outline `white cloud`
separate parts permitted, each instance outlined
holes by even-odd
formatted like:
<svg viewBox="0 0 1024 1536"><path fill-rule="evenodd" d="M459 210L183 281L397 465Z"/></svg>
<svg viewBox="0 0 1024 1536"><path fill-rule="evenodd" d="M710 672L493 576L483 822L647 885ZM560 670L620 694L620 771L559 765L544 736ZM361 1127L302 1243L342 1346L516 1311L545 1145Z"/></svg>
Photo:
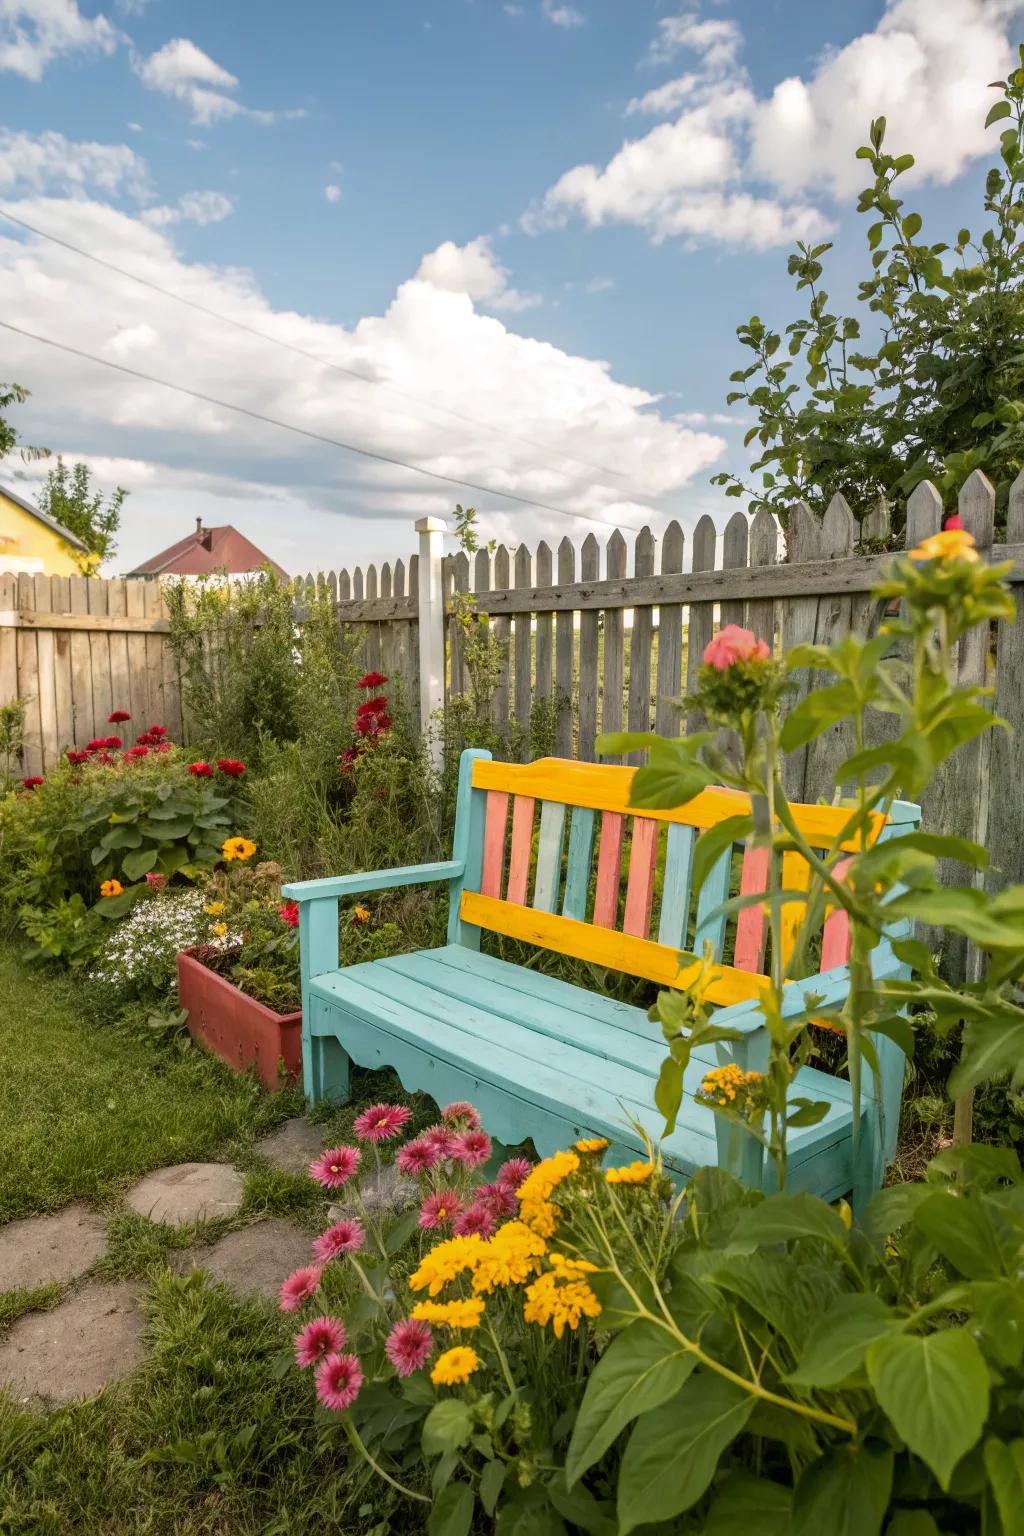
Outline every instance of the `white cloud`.
<svg viewBox="0 0 1024 1536"><path fill-rule="evenodd" d="M553 504L606 527L689 514L676 494L724 451L721 437L662 418L655 395L615 379L608 364L511 331L496 317L480 313L470 295L417 275L402 283L385 310L348 327L273 308L248 272L183 260L166 231L94 201L49 199L20 203L21 215L176 293L317 356L387 381L392 390L368 385L181 306L49 242L14 235L0 224L0 275L7 312L27 329L324 435ZM290 570L408 557L415 515L450 509L456 500L476 502L485 526L522 539L581 537L588 525L364 460L5 332L4 366L33 391L22 427L27 440L43 441L71 457L135 461L152 468L109 475L134 491L117 564L124 570L186 531L198 513L210 522L233 521Z"/></svg>
<svg viewBox="0 0 1024 1536"><path fill-rule="evenodd" d="M175 205L163 205L147 210L142 216L144 222L155 227L163 227L182 222L191 222L201 226L222 222L234 211L235 203L231 196L215 190L186 192Z"/></svg>
<svg viewBox="0 0 1024 1536"><path fill-rule="evenodd" d="M569 4L558 3L554 0L541 0L541 14L547 21L560 28L568 30L580 27L585 24L585 17L577 8Z"/></svg>
<svg viewBox="0 0 1024 1536"><path fill-rule="evenodd" d="M122 35L101 13L92 18L82 16L76 0L0 0L0 71L13 72L35 83L41 79L47 66L56 58L78 54L110 54L114 52Z"/></svg>
<svg viewBox="0 0 1024 1536"><path fill-rule="evenodd" d="M585 284L585 291L590 294L596 294L612 290L615 286L614 280L609 277L594 277Z"/></svg>
<svg viewBox="0 0 1024 1536"><path fill-rule="evenodd" d="M699 20L695 13L684 13L674 17L665 17L659 21L655 37L650 46L646 62L653 65L668 63L683 49L690 49L700 55L706 68L720 73L734 63L742 43L742 34L735 21L724 19Z"/></svg>
<svg viewBox="0 0 1024 1536"><path fill-rule="evenodd" d="M641 97L631 99L626 108L626 116L641 113L656 116L669 116L679 109L686 100L694 96L703 82L703 76L690 72L650 90Z"/></svg>
<svg viewBox="0 0 1024 1536"><path fill-rule="evenodd" d="M189 39L179 37L171 40L148 57L133 59L137 75L147 87L179 100L187 106L195 123L208 125L221 119L240 116L265 124L273 123L279 115L270 111L247 108L228 93L237 90L239 80L214 60ZM304 111L292 111L282 115L290 117L306 115Z"/></svg>
<svg viewBox="0 0 1024 1536"><path fill-rule="evenodd" d="M524 8L521 4L511 3L505 3L502 8L505 13L512 17L517 17L522 16L524 12Z"/></svg>
<svg viewBox="0 0 1024 1536"><path fill-rule="evenodd" d="M127 193L141 198L148 193L149 182L146 162L127 146L85 141L72 141L52 129L36 134L0 128L0 189L16 193L74 192L91 188L107 194Z"/></svg>
<svg viewBox="0 0 1024 1536"><path fill-rule="evenodd" d="M342 190L339 184L331 183L325 186L324 191L324 195L327 201L333 204L339 202L342 197Z"/></svg>
<svg viewBox="0 0 1024 1536"><path fill-rule="evenodd" d="M536 307L544 302L540 294L522 292L508 285L509 271L497 260L488 237L480 236L462 247L449 240L422 258L417 278L445 291L464 294L494 310L514 312Z"/></svg>

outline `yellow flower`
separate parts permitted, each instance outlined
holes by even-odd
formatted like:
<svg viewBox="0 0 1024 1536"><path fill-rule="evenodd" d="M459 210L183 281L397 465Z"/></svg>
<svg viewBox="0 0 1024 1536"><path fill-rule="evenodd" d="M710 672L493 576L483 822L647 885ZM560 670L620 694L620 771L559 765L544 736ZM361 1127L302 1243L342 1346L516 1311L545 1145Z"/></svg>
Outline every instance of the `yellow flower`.
<svg viewBox="0 0 1024 1536"><path fill-rule="evenodd" d="M369 909L360 904L355 906L352 913L353 922L362 925L369 923L371 916Z"/></svg>
<svg viewBox="0 0 1024 1536"><path fill-rule="evenodd" d="M240 836L227 838L221 849L223 858L229 862L235 860L246 861L256 853L256 844L250 840Z"/></svg>
<svg viewBox="0 0 1024 1536"><path fill-rule="evenodd" d="M609 1145L608 1139L600 1137L578 1140L574 1145L576 1151L583 1154L596 1154L605 1151Z"/></svg>
<svg viewBox="0 0 1024 1536"><path fill-rule="evenodd" d="M708 1071L703 1080L700 1091L701 1095L724 1108L735 1101L740 1093L755 1089L762 1081L763 1075L757 1072L744 1072L736 1063L730 1063Z"/></svg>
<svg viewBox="0 0 1024 1536"><path fill-rule="evenodd" d="M601 1313L601 1305L586 1279L586 1275L595 1272L596 1266L587 1261L570 1259L553 1253L550 1257L553 1268L542 1275L527 1288L523 1319L543 1327L551 1321L556 1338L561 1338L565 1328L575 1331L582 1317L595 1318Z"/></svg>
<svg viewBox="0 0 1024 1536"><path fill-rule="evenodd" d="M221 921L211 925L211 930L212 934L218 937L224 937L228 931L228 926L225 922Z"/></svg>
<svg viewBox="0 0 1024 1536"><path fill-rule="evenodd" d="M438 1325L445 1325L452 1328L469 1329L479 1326L484 1310L485 1303L480 1297L466 1299L458 1299L445 1303L429 1301L419 1302L412 1310L411 1316L415 1319Z"/></svg>
<svg viewBox="0 0 1024 1536"><path fill-rule="evenodd" d="M539 1260L546 1248L543 1238L522 1221L510 1221L503 1224L492 1237L483 1244L483 1250L473 1272L473 1290L478 1293L491 1293L495 1287L523 1283L540 1269Z"/></svg>
<svg viewBox="0 0 1024 1536"><path fill-rule="evenodd" d="M214 900L205 905L203 909L204 913L211 916L219 916L224 912L225 908L224 902L218 900Z"/></svg>
<svg viewBox="0 0 1024 1536"><path fill-rule="evenodd" d="M479 1233L451 1238L441 1243L425 1255L418 1268L409 1279L409 1287L415 1291L429 1288L429 1295L434 1298L445 1285L468 1269L474 1271L484 1245Z"/></svg>
<svg viewBox="0 0 1024 1536"><path fill-rule="evenodd" d="M443 1353L436 1362L431 1372L431 1382L440 1385L452 1385L464 1383L479 1367L480 1361L475 1351L467 1346L456 1346Z"/></svg>
<svg viewBox="0 0 1024 1536"><path fill-rule="evenodd" d="M100 886L100 894L102 898L119 896L123 890L122 884L117 879L113 879L104 880Z"/></svg>
<svg viewBox="0 0 1024 1536"><path fill-rule="evenodd" d="M653 1173L653 1165L649 1162L644 1162L638 1160L626 1166L607 1169L605 1173L605 1179L610 1184L617 1184L638 1185L647 1181Z"/></svg>
<svg viewBox="0 0 1024 1536"><path fill-rule="evenodd" d="M926 538L913 550L909 552L909 559L920 561L941 560L961 560L974 563L979 560L973 535L967 530L961 529L948 529Z"/></svg>

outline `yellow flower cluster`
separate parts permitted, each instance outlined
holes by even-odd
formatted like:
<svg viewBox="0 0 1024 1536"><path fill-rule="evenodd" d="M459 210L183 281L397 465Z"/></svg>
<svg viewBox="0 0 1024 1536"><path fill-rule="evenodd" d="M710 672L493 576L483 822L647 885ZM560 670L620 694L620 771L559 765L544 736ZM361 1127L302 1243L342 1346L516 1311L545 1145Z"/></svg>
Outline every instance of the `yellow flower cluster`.
<svg viewBox="0 0 1024 1536"><path fill-rule="evenodd" d="M546 1250L545 1241L521 1221L509 1221L500 1227L490 1239L483 1242L473 1275L473 1290L478 1293L490 1294L495 1287L523 1283L540 1269L539 1260Z"/></svg>
<svg viewBox="0 0 1024 1536"><path fill-rule="evenodd" d="M714 1069L707 1073L702 1083L700 1092L704 1096L725 1107L734 1102L740 1093L756 1087L762 1080L762 1074L755 1072L744 1072L736 1063L730 1063Z"/></svg>
<svg viewBox="0 0 1024 1536"><path fill-rule="evenodd" d="M538 1235L545 1238L553 1237L558 1221L558 1208L550 1199L552 1192L568 1177L579 1170L580 1161L575 1152L561 1151L541 1161L520 1185L517 1194L520 1204L521 1219Z"/></svg>
<svg viewBox="0 0 1024 1536"><path fill-rule="evenodd" d="M218 900L214 900L207 903L203 908L204 913L211 916L219 916L225 912L225 902Z"/></svg>
<svg viewBox="0 0 1024 1536"><path fill-rule="evenodd" d="M627 1165L608 1169L605 1173L606 1182L612 1185L622 1184L629 1185L638 1185L650 1179L653 1173L653 1164L639 1160Z"/></svg>
<svg viewBox="0 0 1024 1536"><path fill-rule="evenodd" d="M576 1151L582 1154L597 1154L607 1150L609 1143L608 1138L597 1137L578 1140L574 1145Z"/></svg>
<svg viewBox="0 0 1024 1536"><path fill-rule="evenodd" d="M446 1302L425 1301L416 1304L410 1315L415 1319L437 1325L445 1325L452 1328L469 1329L477 1327L482 1319L485 1303L480 1297L467 1299L459 1299Z"/></svg>
<svg viewBox="0 0 1024 1536"><path fill-rule="evenodd" d="M415 1291L429 1288L429 1295L435 1298L445 1285L466 1271L475 1270L484 1242L478 1233L451 1238L439 1244L424 1256L418 1268L409 1279L409 1287Z"/></svg>
<svg viewBox="0 0 1024 1536"><path fill-rule="evenodd" d="M228 926L224 921L219 921L211 925L211 930L212 934L218 937L224 937L228 931Z"/></svg>
<svg viewBox="0 0 1024 1536"><path fill-rule="evenodd" d="M914 549L909 552L909 559L919 561L942 560L960 560L973 563L978 561L980 557L976 549L973 535L965 529L952 528L926 538Z"/></svg>
<svg viewBox="0 0 1024 1536"><path fill-rule="evenodd" d="M247 861L256 853L256 844L250 840L240 836L235 836L225 840L221 850L223 858L229 862L234 860Z"/></svg>
<svg viewBox="0 0 1024 1536"><path fill-rule="evenodd" d="M596 1271L597 1266L587 1261L568 1258L558 1253L551 1253L548 1258L552 1268L540 1276L527 1288L523 1319L542 1327L551 1322L556 1337L560 1339L566 1327L575 1332L582 1317L595 1318L601 1313L601 1305L586 1279L587 1275Z"/></svg>
<svg viewBox="0 0 1024 1536"><path fill-rule="evenodd" d="M478 1369L480 1362L478 1355L472 1348L465 1346L456 1346L443 1353L436 1362L431 1372L431 1381L438 1385L452 1385L464 1383Z"/></svg>

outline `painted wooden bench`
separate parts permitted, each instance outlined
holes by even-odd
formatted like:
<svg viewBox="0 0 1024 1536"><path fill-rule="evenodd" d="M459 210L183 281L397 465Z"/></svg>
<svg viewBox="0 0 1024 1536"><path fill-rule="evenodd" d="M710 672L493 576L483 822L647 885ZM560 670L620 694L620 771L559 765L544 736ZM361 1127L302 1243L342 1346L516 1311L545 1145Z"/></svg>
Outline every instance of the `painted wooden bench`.
<svg viewBox="0 0 1024 1536"><path fill-rule="evenodd" d="M526 765L495 763L486 752L470 750L462 756L452 859L441 863L290 884L283 893L300 905L304 1089L310 1101L347 1098L350 1059L367 1068L392 1067L408 1090L423 1090L439 1102L470 1099L494 1137L509 1146L531 1138L542 1156L585 1136L609 1137L611 1161L630 1161L644 1150L633 1119L657 1142L663 1128L652 1094L666 1049L660 1028L644 1011L526 966L481 953L484 930L674 988L685 988L707 940L719 965L709 992L717 1022L743 1032L741 1040L699 1051L686 1074L683 1105L675 1132L661 1144L666 1167L678 1180L716 1161L752 1184L773 1182L756 1141L692 1100L707 1070L729 1060L750 1071L765 1064L769 1041L755 1002L764 986L765 919L759 905L743 909L736 922L730 963L725 963L726 918L717 910L735 887L733 849L716 859L691 914L691 873L695 841L701 832L744 809L744 796L712 787L679 809L633 813L627 804L633 768L545 759ZM878 1186L895 1151L905 1060L893 1041L876 1036L880 1073L864 1072L860 1150L853 1166L851 1087L845 1078L805 1066L794 1077L791 1094L829 1103L824 1120L789 1133L789 1186L829 1198ZM448 883L448 943L440 948L340 967L338 898L430 882ZM800 1012L807 993L831 1003L846 998L849 934L846 915L837 909L824 922L820 975L786 985L787 1011ZM829 848L849 815L835 807L801 806L794 813L810 847ZM746 848L738 884L745 893L766 889L767 851ZM886 838L919 825L918 807L899 803L877 834ZM784 889L806 888L810 869L799 854L784 854ZM887 941L874 952L877 978L906 974ZM783 909L784 944L791 953L804 908L798 901Z"/></svg>

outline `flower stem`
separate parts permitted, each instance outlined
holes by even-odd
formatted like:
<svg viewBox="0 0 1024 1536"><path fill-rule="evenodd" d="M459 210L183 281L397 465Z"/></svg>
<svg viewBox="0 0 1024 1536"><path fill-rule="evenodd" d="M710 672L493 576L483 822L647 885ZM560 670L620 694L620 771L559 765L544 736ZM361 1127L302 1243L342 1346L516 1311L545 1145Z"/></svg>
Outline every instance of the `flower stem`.
<svg viewBox="0 0 1024 1536"><path fill-rule="evenodd" d="M404 1496L430 1505L433 1501L428 1497L409 1488L392 1477L384 1470L367 1449L350 1417L346 1416L345 1423L346 1431L356 1448L376 1474Z"/></svg>

